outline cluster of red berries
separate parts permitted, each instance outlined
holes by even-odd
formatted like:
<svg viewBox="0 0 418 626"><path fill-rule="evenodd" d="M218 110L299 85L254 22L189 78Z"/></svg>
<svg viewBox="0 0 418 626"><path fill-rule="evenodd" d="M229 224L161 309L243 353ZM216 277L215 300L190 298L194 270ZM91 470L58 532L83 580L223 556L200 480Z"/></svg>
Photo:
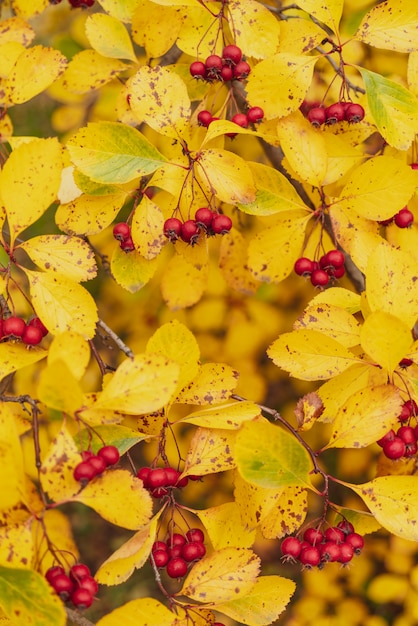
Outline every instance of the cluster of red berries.
<svg viewBox="0 0 418 626"><path fill-rule="evenodd" d="M165 221L164 226L164 235L173 243L180 238L185 242L195 245L201 232L205 232L207 236L212 236L218 234L226 234L232 229L232 221L228 216L216 212L207 207L202 207L197 210L195 214L195 219L190 219L183 222L177 218L170 218Z"/></svg>
<svg viewBox="0 0 418 626"><path fill-rule="evenodd" d="M117 464L120 458L119 450L114 445L107 445L98 450L97 455L88 450L81 453L82 461L75 466L73 474L76 481L80 482L84 486L96 476L100 475L109 467Z"/></svg>
<svg viewBox="0 0 418 626"><path fill-rule="evenodd" d="M181 472L170 466L163 467L165 468L155 467L156 468L144 467L140 468L137 473L137 477L142 480L144 488L148 490L154 498L161 498L168 494L170 489L175 488L184 488L188 483L189 478L192 480L200 480L200 477L196 476L192 476L180 478Z"/></svg>
<svg viewBox="0 0 418 626"><path fill-rule="evenodd" d="M298 561L307 569L311 569L314 567L322 568L327 562L337 562L344 565L350 562L355 555L359 555L364 545L364 540L362 536L354 531L353 525L345 519L336 526L327 528L323 533L319 528L310 527L306 529L303 535L303 540L293 536L285 538L281 545L281 549L284 560L294 562Z"/></svg>
<svg viewBox="0 0 418 626"><path fill-rule="evenodd" d="M98 583L92 575L88 566L82 563L77 563L71 567L67 575L63 567L59 566L50 567L45 574L46 579L62 600L64 602L71 602L77 609L85 609L90 607L98 590Z"/></svg>
<svg viewBox="0 0 418 626"><path fill-rule="evenodd" d="M135 248L131 234L131 228L129 224L125 222L118 222L113 228L113 235L116 240L119 241L120 247L124 252L132 252Z"/></svg>
<svg viewBox="0 0 418 626"><path fill-rule="evenodd" d="M247 113L236 113L231 119L232 122L243 128L247 128L251 124L260 123L264 116L264 110L260 107L256 106L248 109ZM199 125L207 128L212 122L218 120L218 117L213 117L210 111L206 110L203 110L199 112L197 117ZM226 133L226 136L232 138L236 137L236 133Z"/></svg>
<svg viewBox="0 0 418 626"><path fill-rule="evenodd" d="M394 222L396 226L400 228L406 228L412 225L414 221L414 214L407 208L409 207L405 207L396 214L390 218L386 220L379 221L379 224L386 226Z"/></svg>
<svg viewBox="0 0 418 626"><path fill-rule="evenodd" d="M70 5L74 8L87 8L93 6L95 0L68 0ZM50 4L55 5L59 4L63 1L61 0L49 0Z"/></svg>
<svg viewBox="0 0 418 626"><path fill-rule="evenodd" d="M301 257L295 262L294 269L295 273L300 276L309 277L313 286L319 286L324 287L329 283L330 279L339 279L345 274L344 261L344 255L340 250L334 249L324 254L317 262L306 257Z"/></svg>
<svg viewBox="0 0 418 626"><path fill-rule="evenodd" d="M198 528L192 528L187 531L185 536L179 533L175 533L169 536L168 541L155 541L152 547L152 556L155 566L160 569L165 568L169 577L174 578L182 578L187 572L192 563L201 559L206 553L206 548L204 544L204 534L202 530Z"/></svg>
<svg viewBox="0 0 418 626"><path fill-rule="evenodd" d="M249 64L243 58L242 50L237 45L228 45L223 48L222 56L215 54L208 56L204 63L201 61L195 61L190 66L190 74L195 78L202 79L210 83L217 81L221 81L226 82L234 79L242 81L247 78L251 70Z"/></svg>
<svg viewBox="0 0 418 626"><path fill-rule="evenodd" d="M8 338L21 339L24 344L33 346L39 344L44 336L48 335L48 331L44 325L38 317L33 317L27 324L21 317L15 316L11 316L5 319L0 319L0 340Z"/></svg>
<svg viewBox="0 0 418 626"><path fill-rule="evenodd" d="M418 424L414 427L410 425L410 419L413 415L416 419L418 416L418 405L414 400L410 399L403 404L401 412L398 418L401 425L396 431L392 429L376 442L382 447L383 452L386 457L392 460L397 460L401 458L408 458L413 456L417 453L418 447Z"/></svg>
<svg viewBox="0 0 418 626"><path fill-rule="evenodd" d="M317 105L310 107L306 106L301 109L313 126L318 127L324 124L332 125L338 122L345 121L352 123L357 123L363 120L365 114L364 109L362 106L356 103L340 101L327 107Z"/></svg>

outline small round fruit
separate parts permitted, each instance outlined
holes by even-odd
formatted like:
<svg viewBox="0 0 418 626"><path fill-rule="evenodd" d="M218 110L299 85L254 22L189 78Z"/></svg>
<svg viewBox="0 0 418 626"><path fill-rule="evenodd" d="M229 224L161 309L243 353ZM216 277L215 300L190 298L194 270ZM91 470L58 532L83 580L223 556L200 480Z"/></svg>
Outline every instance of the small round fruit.
<svg viewBox="0 0 418 626"><path fill-rule="evenodd" d="M71 594L71 600L73 604L76 608L83 609L89 608L93 601L93 597L91 593L86 589L82 588L78 588Z"/></svg>
<svg viewBox="0 0 418 626"><path fill-rule="evenodd" d="M354 532L354 527L352 523L345 519L342 519L337 525L337 527L341 529L346 535L350 534Z"/></svg>
<svg viewBox="0 0 418 626"><path fill-rule="evenodd" d="M406 444L404 456L407 458L417 455L418 447L416 440L415 442Z"/></svg>
<svg viewBox="0 0 418 626"><path fill-rule="evenodd" d="M184 242L189 243L194 246L198 238L200 230L195 220L188 220L182 224L181 233L181 238Z"/></svg>
<svg viewBox="0 0 418 626"><path fill-rule="evenodd" d="M307 118L313 126L318 127L325 123L327 119L326 111L323 107L319 106L320 107L312 107L307 114Z"/></svg>
<svg viewBox="0 0 418 626"><path fill-rule="evenodd" d="M389 431L381 438L375 442L381 447L382 447L395 438L395 431L392 429Z"/></svg>
<svg viewBox="0 0 418 626"><path fill-rule="evenodd" d="M74 588L74 584L72 580L65 574L59 574L53 578L53 579L50 583L53 588L63 601L67 600L70 596Z"/></svg>
<svg viewBox="0 0 418 626"><path fill-rule="evenodd" d="M249 122L246 114L241 113L237 113L232 117L231 121L239 126L243 128L247 128Z"/></svg>
<svg viewBox="0 0 418 626"><path fill-rule="evenodd" d="M198 123L201 126L208 127L212 120L212 115L210 111L206 110L203 110L198 113L197 117Z"/></svg>
<svg viewBox="0 0 418 626"><path fill-rule="evenodd" d="M98 450L97 455L104 460L107 466L112 466L118 463L119 459L120 459L120 455L119 451L117 447L112 445L107 445L109 446L104 446Z"/></svg>
<svg viewBox="0 0 418 626"><path fill-rule="evenodd" d="M205 227L205 228L209 228L211 226L213 218L213 214L212 210L206 207L202 207L197 210L195 214L195 220L198 225L201 225Z"/></svg>
<svg viewBox="0 0 418 626"><path fill-rule="evenodd" d="M191 542L198 542L203 543L205 538L204 534L202 530L198 528L190 528L186 533L186 539Z"/></svg>
<svg viewBox="0 0 418 626"><path fill-rule="evenodd" d="M302 549L299 558L300 562L307 568L311 568L316 566L320 564L321 559L321 555L318 547L314 546L310 546Z"/></svg>
<svg viewBox="0 0 418 626"><path fill-rule="evenodd" d="M71 579L77 582L82 578L86 576L90 576L91 574L89 567L86 564L82 563L77 563L71 567L70 570L69 575Z"/></svg>
<svg viewBox="0 0 418 626"><path fill-rule="evenodd" d="M171 241L175 241L180 237L181 233L182 223L179 219L175 218L169 218L164 222L163 231L165 236Z"/></svg>
<svg viewBox="0 0 418 626"><path fill-rule="evenodd" d="M81 483L87 483L93 479L96 475L96 471L92 465L90 465L88 461L83 461L77 465L74 470L73 475L75 480Z"/></svg>
<svg viewBox="0 0 418 626"><path fill-rule="evenodd" d="M238 79L239 80L243 80L247 78L251 71L251 69L249 65L246 61L240 61L234 68L234 78Z"/></svg>
<svg viewBox="0 0 418 626"><path fill-rule="evenodd" d="M46 571L45 576L46 579L50 584L54 578L59 575L65 575L65 569L60 566L52 566Z"/></svg>
<svg viewBox="0 0 418 626"><path fill-rule="evenodd" d="M355 554L359 555L364 546L364 539L360 534L353 532L346 536L345 543L348 543L353 549L355 553Z"/></svg>
<svg viewBox="0 0 418 626"><path fill-rule="evenodd" d="M253 107L251 107L247 112L247 117L249 122L253 123L257 123L261 121L262 120L264 116L264 112L262 108L257 106Z"/></svg>
<svg viewBox="0 0 418 626"><path fill-rule="evenodd" d="M220 56L215 54L213 55L208 56L205 62L205 66L206 70L211 71L220 72L223 66L222 60Z"/></svg>
<svg viewBox="0 0 418 626"><path fill-rule="evenodd" d="M178 480L177 479L176 487L180 488L184 488L188 483L188 477L186 476L182 478Z"/></svg>
<svg viewBox="0 0 418 626"><path fill-rule="evenodd" d="M167 543L168 547L180 546L181 547L185 545L187 540L185 536L179 533L174 533L168 538Z"/></svg>
<svg viewBox="0 0 418 626"><path fill-rule="evenodd" d="M99 587L99 586L97 582L94 577L90 576L82 576L77 582L79 588L86 589L93 596L95 596L98 591Z"/></svg>
<svg viewBox="0 0 418 626"><path fill-rule="evenodd" d="M320 551L321 556L321 560L327 562L333 562L338 561L341 553L340 548L340 544L330 541L326 542L318 546Z"/></svg>
<svg viewBox="0 0 418 626"><path fill-rule="evenodd" d="M201 559L204 555L206 553L206 549L202 542L191 542L184 545L181 550L181 556L185 561L190 562Z"/></svg>
<svg viewBox="0 0 418 626"><path fill-rule="evenodd" d="M414 221L414 214L406 207L402 208L394 217L394 221L396 225L400 228L406 228L410 226Z"/></svg>
<svg viewBox="0 0 418 626"><path fill-rule="evenodd" d="M220 78L225 82L231 81L234 76L233 68L227 65L224 65L221 70L220 74Z"/></svg>
<svg viewBox="0 0 418 626"><path fill-rule="evenodd" d="M89 458L86 462L87 463L93 468L97 476L103 473L107 467L105 460L101 457L94 455L93 456Z"/></svg>
<svg viewBox="0 0 418 626"><path fill-rule="evenodd" d="M120 247L125 253L131 252L135 250L135 246L133 241L131 237L129 237L123 241L120 242Z"/></svg>
<svg viewBox="0 0 418 626"><path fill-rule="evenodd" d="M337 102L327 107L325 111L326 115L326 120L327 124L334 124L345 119L345 107L341 102Z"/></svg>
<svg viewBox="0 0 418 626"><path fill-rule="evenodd" d="M325 271L321 269L317 269L312 272L311 277L311 282L313 286L325 286L328 284L330 276Z"/></svg>
<svg viewBox="0 0 418 626"><path fill-rule="evenodd" d="M170 467L165 467L166 477L166 485L164 486L176 486L178 479L180 475L180 472L174 468Z"/></svg>
<svg viewBox="0 0 418 626"><path fill-rule="evenodd" d="M29 345L38 345L42 341L43 335L41 329L34 326L27 325L24 330L22 336L22 340L24 344Z"/></svg>
<svg viewBox="0 0 418 626"><path fill-rule="evenodd" d="M324 537L322 532L317 529L316 529L312 527L306 529L303 535L303 540L306 541L312 545L315 545L321 543Z"/></svg>
<svg viewBox="0 0 418 626"><path fill-rule="evenodd" d="M326 257L327 263L332 266L336 268L341 267L344 265L345 259L344 254L339 250L334 249L327 252Z"/></svg>
<svg viewBox="0 0 418 626"><path fill-rule="evenodd" d="M314 269L314 262L306 257L301 257L295 262L294 269L295 273L300 276L306 276L311 274Z"/></svg>
<svg viewBox="0 0 418 626"><path fill-rule="evenodd" d="M343 266L335 268L332 267L328 268L328 271L329 275L337 279L341 278L345 273L345 267Z"/></svg>
<svg viewBox="0 0 418 626"><path fill-rule="evenodd" d="M148 474L147 483L150 489L153 489L161 487L165 487L167 484L167 477L166 472L164 468L152 468Z"/></svg>
<svg viewBox="0 0 418 626"><path fill-rule="evenodd" d="M173 558L181 557L182 555L182 550L183 546L177 545L176 546L170 547L168 548L167 553L170 559Z"/></svg>
<svg viewBox="0 0 418 626"><path fill-rule="evenodd" d="M204 63L200 61L196 61L192 63L191 64L189 69L191 76L192 76L196 78L205 78L206 72L206 67Z"/></svg>
<svg viewBox="0 0 418 626"><path fill-rule="evenodd" d="M344 541L345 539L345 534L343 530L341 528L337 527L330 527L325 530L324 534L324 538L328 541L330 541L336 543L340 543Z"/></svg>
<svg viewBox="0 0 418 626"><path fill-rule="evenodd" d="M152 555L154 560L155 566L158 568L162 568L166 566L170 558L169 553L165 550L156 550Z"/></svg>
<svg viewBox="0 0 418 626"><path fill-rule="evenodd" d="M121 222L114 225L113 230L113 237L119 241L123 241L130 237L131 235L131 229L129 225L125 222Z"/></svg>
<svg viewBox="0 0 418 626"><path fill-rule="evenodd" d="M22 318L15 316L11 316L3 321L3 332L5 336L10 335L17 337L22 337L26 327L26 323Z"/></svg>
<svg viewBox="0 0 418 626"><path fill-rule="evenodd" d="M226 234L231 230L232 226L232 220L227 215L221 214L215 214L212 221L211 228L215 234Z"/></svg>
<svg viewBox="0 0 418 626"><path fill-rule="evenodd" d="M228 45L223 48L222 54L222 58L228 63L235 65L241 61L242 57L242 51L238 46L234 45Z"/></svg>
<svg viewBox="0 0 418 626"><path fill-rule="evenodd" d="M343 543L339 545L340 551L340 555L338 559L338 562L345 564L351 561L354 555L354 550L352 546L348 543Z"/></svg>
<svg viewBox="0 0 418 626"><path fill-rule="evenodd" d="M350 103L345 109L345 118L348 122L353 123L357 123L364 119L365 113L364 108L360 105L356 103Z"/></svg>
<svg viewBox="0 0 418 626"><path fill-rule="evenodd" d="M187 573L188 567L186 561L180 557L175 557L177 558L170 559L167 564L166 570L168 575L172 578L179 578L183 577Z"/></svg>
<svg viewBox="0 0 418 626"><path fill-rule="evenodd" d="M413 364L413 360L408 358L402 358L398 365L403 369L405 369L409 367Z"/></svg>
<svg viewBox="0 0 418 626"><path fill-rule="evenodd" d="M415 435L414 428L410 426L401 426L397 431L396 435L401 438L404 443L407 444L415 443L416 440Z"/></svg>
<svg viewBox="0 0 418 626"><path fill-rule="evenodd" d="M44 338L48 333L48 330L39 318L40 317L33 317L28 323L29 326L33 326L40 329Z"/></svg>
<svg viewBox="0 0 418 626"><path fill-rule="evenodd" d="M143 467L139 469L137 473L137 477L142 481L145 488L149 488L148 479L151 469L152 468L147 467Z"/></svg>
<svg viewBox="0 0 418 626"><path fill-rule="evenodd" d="M301 552L302 546L300 540L296 537L291 536L284 539L281 544L281 550L283 557L285 557L289 560L294 560L298 559Z"/></svg>
<svg viewBox="0 0 418 626"><path fill-rule="evenodd" d="M396 460L401 458L405 455L406 446L405 442L399 437L395 436L392 441L386 442L383 446L383 451L386 457L392 460Z"/></svg>
<svg viewBox="0 0 418 626"><path fill-rule="evenodd" d="M152 552L157 552L155 551L162 550L167 551L167 546L166 542L160 541L155 541L153 544L152 548Z"/></svg>

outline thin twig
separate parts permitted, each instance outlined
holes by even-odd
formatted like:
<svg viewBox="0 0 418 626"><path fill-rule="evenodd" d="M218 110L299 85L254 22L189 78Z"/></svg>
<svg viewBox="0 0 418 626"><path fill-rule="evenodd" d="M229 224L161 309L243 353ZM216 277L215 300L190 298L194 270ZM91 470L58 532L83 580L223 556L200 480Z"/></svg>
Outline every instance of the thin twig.
<svg viewBox="0 0 418 626"><path fill-rule="evenodd" d="M79 626L94 626L94 623L92 622L82 615L77 611L66 607L65 610L67 614L68 619L73 623L78 625Z"/></svg>
<svg viewBox="0 0 418 626"><path fill-rule="evenodd" d="M366 90L360 86L356 85L349 80L343 72L341 68L336 62L320 45L315 48L321 55L323 55L333 68L338 75L343 79L347 87L357 93L365 94Z"/></svg>
<svg viewBox="0 0 418 626"><path fill-rule="evenodd" d="M97 323L100 328L110 337L121 351L132 360L134 357L134 353L122 340L103 320L99 319Z"/></svg>

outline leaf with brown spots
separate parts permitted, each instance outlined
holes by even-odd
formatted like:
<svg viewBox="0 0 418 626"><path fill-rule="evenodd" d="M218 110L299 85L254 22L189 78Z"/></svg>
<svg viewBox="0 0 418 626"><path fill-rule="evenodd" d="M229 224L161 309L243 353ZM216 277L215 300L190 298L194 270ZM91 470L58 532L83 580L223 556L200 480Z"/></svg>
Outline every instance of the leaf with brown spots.
<svg viewBox="0 0 418 626"><path fill-rule="evenodd" d="M356 33L355 37L365 43L375 47L394 51L407 53L418 50L417 29L417 7L414 0L387 0L383 3L380 3L372 8L364 17Z"/></svg>
<svg viewBox="0 0 418 626"><path fill-rule="evenodd" d="M235 35L235 44L239 46L247 56L259 59L267 57L277 52L280 36L280 27L279 22L266 6L254 0L231 0L228 4L228 11Z"/></svg>
<svg viewBox="0 0 418 626"><path fill-rule="evenodd" d="M66 203L60 205L57 210L55 216L55 220L58 227L63 231L71 235L78 234L89 235L98 233L111 224L116 217L124 202L127 194L123 191L117 192L105 195L88 195L84 194Z"/></svg>
<svg viewBox="0 0 418 626"><path fill-rule="evenodd" d="M185 461L185 465L183 473L184 476L189 474L201 476L231 469L235 467L235 461L232 452L236 437L236 431L199 428L195 433L192 439Z"/></svg>
<svg viewBox="0 0 418 626"><path fill-rule="evenodd" d="M322 414L324 410L324 405L319 395L314 392L309 392L299 399L297 403L294 411L297 421L298 429L304 431L308 430L315 424L317 420Z"/></svg>
<svg viewBox="0 0 418 626"><path fill-rule="evenodd" d="M360 336L361 340L361 345L368 356L391 375L398 366L402 358L412 351L414 342L410 328L407 324L398 318L391 314L383 311L374 311L368 315L361 328Z"/></svg>
<svg viewBox="0 0 418 626"><path fill-rule="evenodd" d="M127 69L128 65L119 59L109 58L101 55L95 50L87 49L75 54L70 61L66 70L61 79L65 89L75 94L88 94L96 90L101 88L108 83L118 77L123 71Z"/></svg>
<svg viewBox="0 0 418 626"><path fill-rule="evenodd" d="M248 401L230 403L225 404L203 409L190 413L179 421L183 423L196 425L204 427L221 429L234 430L240 428L243 422L250 420L260 415L260 409L258 405Z"/></svg>
<svg viewBox="0 0 418 626"><path fill-rule="evenodd" d="M293 325L294 330L306 328L317 331L336 340L343 345L348 348L359 345L360 341L360 325L354 316L347 311L338 306L323 303L319 304L310 302L303 313Z"/></svg>
<svg viewBox="0 0 418 626"><path fill-rule="evenodd" d="M164 216L160 208L145 195L144 195L140 203L136 208L133 214L131 226L131 235L137 250L145 259L153 259L160 253L167 240L164 234Z"/></svg>
<svg viewBox="0 0 418 626"><path fill-rule="evenodd" d="M73 474L76 465L81 462L82 458L73 439L65 425L63 425L50 444L42 463L40 471L40 479L42 488L52 501L58 502L69 499L75 495L80 489L80 484L74 479Z"/></svg>
<svg viewBox="0 0 418 626"><path fill-rule="evenodd" d="M96 624L96 626L134 626L163 626L174 626L176 622L176 618L175 614L157 600L152 598L138 598L127 603L115 609L100 619Z"/></svg>
<svg viewBox="0 0 418 626"><path fill-rule="evenodd" d="M176 400L180 403L200 405L218 403L229 398L235 389L238 383L238 372L228 365L220 363L206 363L201 366L199 371L193 381L185 388L180 393Z"/></svg>
<svg viewBox="0 0 418 626"><path fill-rule="evenodd" d="M302 525L305 520L308 509L308 497L307 490L301 486L290 486L284 488L274 506L265 518L261 522L260 529L263 536L268 539L276 539L296 532Z"/></svg>
<svg viewBox="0 0 418 626"><path fill-rule="evenodd" d="M262 487L258 485L247 482L240 474L237 470L234 473L234 493L235 501L240 511L241 517L249 529L253 529L261 523L276 506L284 490L282 487L276 488Z"/></svg>
<svg viewBox="0 0 418 626"><path fill-rule="evenodd" d="M18 370L41 360L47 356L47 351L43 349L36 347L34 349L28 350L24 344L20 343L4 342L0 344L0 381L8 375Z"/></svg>
<svg viewBox="0 0 418 626"><path fill-rule="evenodd" d="M236 229L232 228L228 235L222 238L220 247L219 266L228 285L233 289L247 295L251 295L257 291L259 283L250 271L246 262L248 251L248 240Z"/></svg>
<svg viewBox="0 0 418 626"><path fill-rule="evenodd" d="M98 52L105 57L121 59L127 59L136 62L136 57L129 34L126 28L117 18L104 14L96 13L88 17L85 23L85 32L91 46Z"/></svg>
<svg viewBox="0 0 418 626"><path fill-rule="evenodd" d="M13 413L5 402L0 402L0 461L2 468L2 487L0 491L0 510L5 510L10 508L23 499L26 491L24 467L24 463L17 425L17 422Z"/></svg>
<svg viewBox="0 0 418 626"><path fill-rule="evenodd" d="M240 510L235 502L228 502L221 505L196 512L209 536L210 543L216 551L228 547L249 548L254 544L256 533L255 529L250 529L243 524L245 520L241 518Z"/></svg>
<svg viewBox="0 0 418 626"><path fill-rule="evenodd" d="M45 90L63 73L67 65L67 60L61 52L52 48L37 45L24 50L19 56L10 73L7 78L6 85L6 92L9 103L16 104L25 103ZM47 185L44 190L47 191Z"/></svg>
<svg viewBox="0 0 418 626"><path fill-rule="evenodd" d="M214 553L205 557L194 565L187 577L178 595L185 596L197 601L207 603L220 603L241 597L249 593L254 586L260 569L260 558L249 549L228 547L218 550Z"/></svg>
<svg viewBox="0 0 418 626"><path fill-rule="evenodd" d="M208 276L208 264L198 267L183 256L183 254L174 254L167 263L162 276L160 285L163 298L168 307L172 310L176 310L191 306L200 300L207 284Z"/></svg>
<svg viewBox="0 0 418 626"><path fill-rule="evenodd" d="M322 22L328 26L338 35L338 26L343 12L344 0L324 0L320 1L316 0L298 0L298 6L305 11L321 22Z"/></svg>
<svg viewBox="0 0 418 626"><path fill-rule="evenodd" d="M203 189L207 191L208 195L215 194L218 199L224 202L232 204L240 203L245 204L254 201L256 196L256 190L253 179L252 173L248 164L243 158L227 150L223 150L205 149L200 152L196 164L196 176Z"/></svg>

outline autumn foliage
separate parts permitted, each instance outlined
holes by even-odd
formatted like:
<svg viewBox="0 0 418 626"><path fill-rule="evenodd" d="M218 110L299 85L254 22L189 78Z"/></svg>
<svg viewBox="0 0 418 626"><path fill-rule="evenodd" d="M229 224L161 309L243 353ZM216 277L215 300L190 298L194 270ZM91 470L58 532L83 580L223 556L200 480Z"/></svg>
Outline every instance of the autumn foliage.
<svg viewBox="0 0 418 626"><path fill-rule="evenodd" d="M251 0L7 0L0 3L0 402L0 621L17 626L117 626L128 624L164 626L309 625L413 626L418 618L417 522L418 362L418 125L418 18L415 0L300 0L294 4Z"/></svg>

